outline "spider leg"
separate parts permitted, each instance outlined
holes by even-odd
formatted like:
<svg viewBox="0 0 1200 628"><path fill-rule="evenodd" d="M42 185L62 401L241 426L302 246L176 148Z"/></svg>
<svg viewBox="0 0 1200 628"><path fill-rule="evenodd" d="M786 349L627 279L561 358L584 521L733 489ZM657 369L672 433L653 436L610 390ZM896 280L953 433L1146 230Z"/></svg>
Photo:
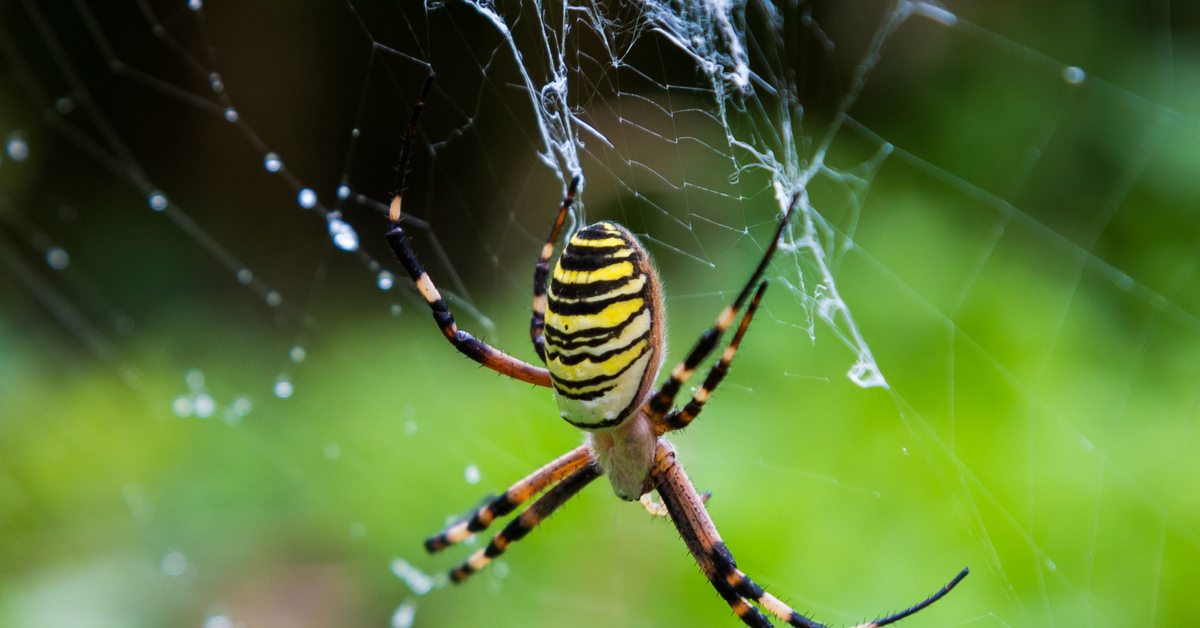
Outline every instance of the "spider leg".
<svg viewBox="0 0 1200 628"><path fill-rule="evenodd" d="M497 518L507 515L529 499L579 469L590 461L590 455L588 447L584 445L570 451L540 468L511 486L502 494L479 508L469 516L449 526L436 535L427 539L424 544L428 553L435 553L461 541L473 534L484 530Z"/></svg>
<svg viewBox="0 0 1200 628"><path fill-rule="evenodd" d="M743 337L769 283L764 280L759 286L745 313L733 338L720 359L709 372L702 386L682 411L674 411L667 415L656 428L660 434L670 431L686 428L690 423L702 410L706 402L726 375Z"/></svg>
<svg viewBox="0 0 1200 628"><path fill-rule="evenodd" d="M797 628L828 628L804 616L756 584L738 568L732 555L723 542L688 477L676 460L673 450L660 439L653 481L662 501L693 555L714 587L729 602L728 591L732 590L740 598L752 600L767 611ZM944 587L923 601L905 610L874 621L858 625L853 628L878 628L904 619L927 607L947 594L969 573L965 568ZM744 622L751 626L763 626L766 619L748 612L744 613L734 606L735 611Z"/></svg>
<svg viewBox="0 0 1200 628"><path fill-rule="evenodd" d="M676 366L668 379L647 404L648 413L653 423L659 424L670 409L683 383L688 380L701 361L705 359L717 345L722 335L734 321L735 316L750 295L751 291L760 280L778 247L779 241L793 213L799 197L796 195L779 221L779 226L758 265L734 302L723 309L719 315L714 325L703 333L683 362Z"/></svg>
<svg viewBox="0 0 1200 628"><path fill-rule="evenodd" d="M424 85L420 99L414 107L401 155L389 213L389 227L386 235L388 242L423 297L431 308L433 317L445 337L460 352L485 367L514 379L550 388L551 382L548 371L502 353L467 332L459 330L453 317L434 284L417 259L409 244L404 230L400 223L403 191L403 183L412 142L420 112L433 81L432 73Z"/></svg>
<svg viewBox="0 0 1200 628"><path fill-rule="evenodd" d="M461 582L502 554L510 544L520 540L562 505L590 483L602 475L603 471L596 464L588 464L576 470L540 497L492 539L488 546L475 552L462 564L450 572L450 579L457 584Z"/></svg>
<svg viewBox="0 0 1200 628"><path fill-rule="evenodd" d="M645 493L639 500L639 502L651 516L660 517L669 517L669 513L663 504L654 501L651 493ZM701 502L706 504L711 496L711 491L707 491L699 495Z"/></svg>
<svg viewBox="0 0 1200 628"><path fill-rule="evenodd" d="M535 265L533 285L533 310L530 326L530 335L537 355L545 362L545 349L543 335L547 305L547 298L546 293L549 274L549 260L554 250L554 246L567 213L573 202L580 179L577 174L571 181L567 194L563 200L546 242L542 249Z"/></svg>

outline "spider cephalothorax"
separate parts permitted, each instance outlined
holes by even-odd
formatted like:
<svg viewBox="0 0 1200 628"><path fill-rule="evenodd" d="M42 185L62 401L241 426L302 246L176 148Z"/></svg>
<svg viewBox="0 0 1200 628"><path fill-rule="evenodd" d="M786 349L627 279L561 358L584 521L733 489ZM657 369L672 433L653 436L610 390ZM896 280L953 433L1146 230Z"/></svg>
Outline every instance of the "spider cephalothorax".
<svg viewBox="0 0 1200 628"><path fill-rule="evenodd" d="M433 553L481 531L539 493L546 491L480 550L451 572L451 579L458 583L489 563L599 476L607 474L616 494L626 500L641 500L652 513L669 516L713 587L747 625L758 628L771 627L765 615L749 602L799 628L821 627L758 586L738 568L707 513L703 497L696 492L664 434L687 426L696 418L727 372L768 284L761 279L774 254L800 195L794 196L755 270L731 305L727 305L657 391L652 391L663 358L664 320L661 285L644 248L633 234L616 223L602 222L585 227L571 237L550 279L549 260L578 188L579 176L573 178L534 269L533 306L530 329L535 351L548 368L539 367L499 352L458 327L436 287L417 260L400 225L403 177L418 115L432 82L431 76L411 117L389 214L388 241L431 309L442 334L463 354L492 370L532 384L555 388L561 417L588 432L585 443L540 468L458 522L425 541L426 549ZM687 405L678 411L673 408L676 395L707 356L713 352L744 306L745 311L728 346ZM968 573L965 568L955 579L920 604L862 626L884 626L909 616L941 598ZM649 500L651 490L660 494L661 505Z"/></svg>

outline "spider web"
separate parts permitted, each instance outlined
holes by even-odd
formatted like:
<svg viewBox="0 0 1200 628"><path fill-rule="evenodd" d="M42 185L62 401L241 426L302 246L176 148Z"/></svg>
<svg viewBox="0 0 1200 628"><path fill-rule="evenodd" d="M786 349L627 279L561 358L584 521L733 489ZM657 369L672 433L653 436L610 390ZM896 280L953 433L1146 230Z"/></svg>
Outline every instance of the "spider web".
<svg viewBox="0 0 1200 628"><path fill-rule="evenodd" d="M482 374L445 348L381 237L392 169L411 106L427 74L438 75L419 129L405 204L414 245L464 326L525 360L531 263L571 175L584 177L569 227L615 218L639 234L663 271L670 316L670 365L741 286L788 203L800 209L769 274L772 288L729 378L697 426L673 440L743 569L802 611L838 626L920 600L966 564L974 573L950 596L910 622L931 625L1176 625L1198 613L1191 591L1200 559L1197 446L1200 222L1195 218L1197 15L1181 3L970 6L964 3L502 2L327 2L281 7L224 2L24 2L0 7L5 153L0 158L0 525L0 615L8 625L190 621L210 628L282 621L374 625L510 624L735 625L665 526L593 488L473 583L452 591L436 576L462 556L418 556L420 539L488 490L496 491L577 442L575 432L555 422L545 392Z"/></svg>

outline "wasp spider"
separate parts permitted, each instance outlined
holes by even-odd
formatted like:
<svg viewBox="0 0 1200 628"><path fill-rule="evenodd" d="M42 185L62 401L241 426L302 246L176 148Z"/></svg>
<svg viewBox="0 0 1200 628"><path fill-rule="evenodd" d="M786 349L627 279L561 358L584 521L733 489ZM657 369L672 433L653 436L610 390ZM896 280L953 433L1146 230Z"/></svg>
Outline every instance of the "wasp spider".
<svg viewBox="0 0 1200 628"><path fill-rule="evenodd" d="M548 463L459 521L424 542L429 553L437 552L483 530L539 493L546 491L489 542L449 574L456 584L487 565L595 479L607 474L615 493L624 500L641 500L650 512L669 516L708 580L744 623L755 628L772 626L764 614L750 602L795 627L821 627L754 583L737 566L705 509L704 498L696 492L664 434L689 426L724 377L768 284L762 278L794 208L789 206L758 265L733 303L726 306L661 388L653 389L664 355L664 308L659 280L645 248L629 230L612 222L596 222L571 236L551 274L549 260L580 181L574 177L534 267L533 312L530 329L534 349L547 368L532 365L502 353L459 328L432 281L416 259L400 223L403 179L419 113L432 82L432 76L426 83L407 130L389 214L388 241L431 309L438 327L456 349L487 368L524 382L555 389L561 418L587 432L583 445ZM745 310L731 341L689 403L681 410L672 409L676 395L732 325L743 305ZM862 626L885 626L918 612L944 596L969 573L966 568L941 589L919 604ZM661 505L650 500L650 491L659 493Z"/></svg>

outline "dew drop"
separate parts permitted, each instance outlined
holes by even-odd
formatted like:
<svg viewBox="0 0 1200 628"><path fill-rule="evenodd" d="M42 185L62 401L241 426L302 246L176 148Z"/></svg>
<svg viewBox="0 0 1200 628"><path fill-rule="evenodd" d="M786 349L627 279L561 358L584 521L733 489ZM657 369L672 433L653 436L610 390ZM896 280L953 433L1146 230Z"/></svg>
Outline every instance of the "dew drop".
<svg viewBox="0 0 1200 628"><path fill-rule="evenodd" d="M72 99L67 97L62 97L56 100L55 105L56 110L61 114L65 115L71 113L74 108L74 103Z"/></svg>
<svg viewBox="0 0 1200 628"><path fill-rule="evenodd" d="M215 72L209 74L210 85L213 91L219 93L223 91L224 86L221 78L219 74Z"/></svg>
<svg viewBox="0 0 1200 628"><path fill-rule="evenodd" d="M416 607L416 603L410 600L404 602L397 607L392 616L390 622L391 628L412 628L415 619Z"/></svg>
<svg viewBox="0 0 1200 628"><path fill-rule="evenodd" d="M353 128L351 132L352 137L358 138L360 134L360 130L357 128Z"/></svg>
<svg viewBox="0 0 1200 628"><path fill-rule="evenodd" d="M194 11L198 11L202 8L203 4L202 0L189 0L187 4L188 8ZM205 627L208 628L208 626Z"/></svg>
<svg viewBox="0 0 1200 628"><path fill-rule="evenodd" d="M298 363L303 362L306 357L306 350L300 344L292 347L289 352L289 356L294 362Z"/></svg>
<svg viewBox="0 0 1200 628"><path fill-rule="evenodd" d="M283 399L289 398L295 392L292 384L286 375L280 375L277 379L274 386L274 393L278 398Z"/></svg>
<svg viewBox="0 0 1200 628"><path fill-rule="evenodd" d="M168 204L168 200L162 192L158 190L153 190L148 199L149 206L155 211L161 211L167 208Z"/></svg>
<svg viewBox="0 0 1200 628"><path fill-rule="evenodd" d="M270 172L278 172L282 167L282 163L277 153L273 152L268 152L264 157L264 167Z"/></svg>
<svg viewBox="0 0 1200 628"><path fill-rule="evenodd" d="M390 309L390 311L393 316L397 316L402 313L402 309L401 305L397 304L393 304Z"/></svg>
<svg viewBox="0 0 1200 628"><path fill-rule="evenodd" d="M1086 74L1084 70L1076 66L1069 66L1063 69L1062 74L1063 78L1068 84L1077 85L1083 82L1086 78Z"/></svg>
<svg viewBox="0 0 1200 628"><path fill-rule="evenodd" d="M469 464L464 470L464 477L467 482L472 485L477 484L481 481L481 473L478 467L473 464Z"/></svg>
<svg viewBox="0 0 1200 628"><path fill-rule="evenodd" d="M23 134L19 132L13 132L8 137L6 143L6 152L11 159L18 162L23 161L28 157L29 151L28 145Z"/></svg>
<svg viewBox="0 0 1200 628"><path fill-rule="evenodd" d="M67 267L70 262L69 254L61 248L57 247L53 247L47 250L45 258L48 265L55 270L61 270Z"/></svg>
<svg viewBox="0 0 1200 628"><path fill-rule="evenodd" d="M500 561L496 561L492 567L492 573L498 578L505 578L509 574L510 570L506 562Z"/></svg>
<svg viewBox="0 0 1200 628"><path fill-rule="evenodd" d="M186 571L188 564L187 558L178 552L172 552L165 555L161 560L160 566L163 573L169 576L176 577L180 576Z"/></svg>
<svg viewBox="0 0 1200 628"><path fill-rule="evenodd" d="M339 199L347 199L351 192L350 188L346 185L341 185L337 190L337 195Z"/></svg>
<svg viewBox="0 0 1200 628"><path fill-rule="evenodd" d="M377 276L377 285L382 290L389 290L394 284L394 276L389 270L381 270Z"/></svg>
<svg viewBox="0 0 1200 628"><path fill-rule="evenodd" d="M1049 559L1045 559L1045 565L1048 570L1052 572L1057 571L1057 567L1056 563Z"/></svg>
<svg viewBox="0 0 1200 628"><path fill-rule="evenodd" d="M418 424L414 421L407 421L403 427L405 434L409 435L413 435L417 433L418 429Z"/></svg>
<svg viewBox="0 0 1200 628"><path fill-rule="evenodd" d="M340 214L337 212L330 212L328 219L328 228L335 244L340 249L348 251L354 251L358 249L359 241L357 234L349 224L340 219Z"/></svg>
<svg viewBox="0 0 1200 628"><path fill-rule="evenodd" d="M317 195L311 188L303 188L298 195L298 201L301 207L308 209L314 207L317 202Z"/></svg>
<svg viewBox="0 0 1200 628"><path fill-rule="evenodd" d="M235 122L239 120L239 115L236 109L232 107L227 107L224 112L224 117L227 121L231 122Z"/></svg>
<svg viewBox="0 0 1200 628"><path fill-rule="evenodd" d="M400 579L417 595L423 595L429 592L433 586L432 579L426 574L419 569L410 564L402 558L397 558L392 561L391 568L394 575Z"/></svg>
<svg viewBox="0 0 1200 628"><path fill-rule="evenodd" d="M268 305L272 307L278 307L282 302L282 296L276 291L271 291L266 294L265 299Z"/></svg>
<svg viewBox="0 0 1200 628"><path fill-rule="evenodd" d="M238 271L236 276L238 281L243 284L249 284L253 279L253 272L246 268L243 268Z"/></svg>
<svg viewBox="0 0 1200 628"><path fill-rule="evenodd" d="M191 369L185 375L185 382L194 394L203 388L205 384L205 377L202 371L198 369Z"/></svg>
<svg viewBox="0 0 1200 628"><path fill-rule="evenodd" d="M190 416L193 410L193 403L190 397L184 396L178 396L172 404L172 410L177 417L184 418Z"/></svg>
<svg viewBox="0 0 1200 628"><path fill-rule="evenodd" d="M247 397L238 397L233 401L232 408L235 414L239 417L245 416L252 410L252 403Z"/></svg>
<svg viewBox="0 0 1200 628"><path fill-rule="evenodd" d="M205 393L201 393L194 398L193 405L194 412L197 417L204 418L211 417L217 407L215 401L211 395Z"/></svg>

